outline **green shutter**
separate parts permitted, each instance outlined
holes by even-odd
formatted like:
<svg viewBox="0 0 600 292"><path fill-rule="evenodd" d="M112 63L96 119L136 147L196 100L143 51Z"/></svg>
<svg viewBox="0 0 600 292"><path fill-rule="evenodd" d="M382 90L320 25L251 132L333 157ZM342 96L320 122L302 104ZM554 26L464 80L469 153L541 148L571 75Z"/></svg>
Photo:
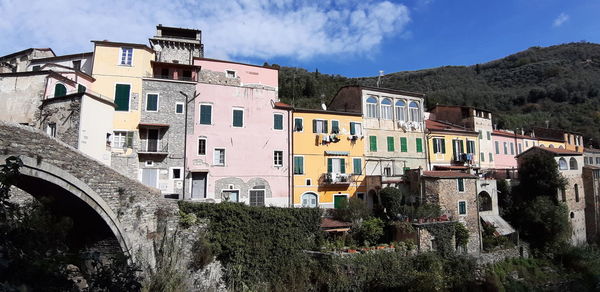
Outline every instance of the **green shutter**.
<svg viewBox="0 0 600 292"><path fill-rule="evenodd" d="M200 124L204 124L209 125L211 124L212 117L211 119L212 111L212 106L210 105L201 105L200 108Z"/></svg>
<svg viewBox="0 0 600 292"><path fill-rule="evenodd" d="M483 135L482 130L479 130L479 139L482 139L483 137Z"/></svg>
<svg viewBox="0 0 600 292"><path fill-rule="evenodd" d="M332 158L328 158L327 161L327 172L330 173L331 173L333 169L333 164L332 166L333 160Z"/></svg>
<svg viewBox="0 0 600 292"><path fill-rule="evenodd" d="M332 120L332 128L331 132L334 133L339 133L339 121Z"/></svg>
<svg viewBox="0 0 600 292"><path fill-rule="evenodd" d="M324 123L323 128L323 133L328 133L328 121L326 120L322 123Z"/></svg>
<svg viewBox="0 0 600 292"><path fill-rule="evenodd" d="M233 110L233 126L236 127L243 127L243 110Z"/></svg>
<svg viewBox="0 0 600 292"><path fill-rule="evenodd" d="M441 148L441 153L445 154L446 152L445 141L446 140L442 138L441 140L442 150Z"/></svg>
<svg viewBox="0 0 600 292"><path fill-rule="evenodd" d="M303 127L303 123L302 125L303 120L299 118L296 118L294 123L294 127L295 131L302 131Z"/></svg>
<svg viewBox="0 0 600 292"><path fill-rule="evenodd" d="M283 128L283 116L280 114L275 114L274 117L274 129L278 130L282 130Z"/></svg>
<svg viewBox="0 0 600 292"><path fill-rule="evenodd" d="M312 121L313 127L313 133L317 133L317 120L312 119L314 120Z"/></svg>
<svg viewBox="0 0 600 292"><path fill-rule="evenodd" d="M345 164L345 159L341 158L343 159L339 159L340 161L340 169L341 173L345 174L346 173Z"/></svg>
<svg viewBox="0 0 600 292"><path fill-rule="evenodd" d="M464 179L460 178L458 180L458 191L460 192L464 192L465 188L464 190Z"/></svg>
<svg viewBox="0 0 600 292"><path fill-rule="evenodd" d="M129 148L133 148L133 138L134 132L130 131L126 133L126 147Z"/></svg>
<svg viewBox="0 0 600 292"><path fill-rule="evenodd" d="M116 111L129 111L130 88L130 85L124 84L117 84L115 90L115 97Z"/></svg>
<svg viewBox="0 0 600 292"><path fill-rule="evenodd" d="M407 152L408 150L407 142L407 138L405 137L401 137L400 140L401 152Z"/></svg>
<svg viewBox="0 0 600 292"><path fill-rule="evenodd" d="M80 84L78 84L78 93L82 93L86 92L86 87Z"/></svg>
<svg viewBox="0 0 600 292"><path fill-rule="evenodd" d="M355 124L354 122L350 122L350 135L355 135L356 133Z"/></svg>
<svg viewBox="0 0 600 292"><path fill-rule="evenodd" d="M304 173L303 168L303 157L294 157L294 174L302 174Z"/></svg>
<svg viewBox="0 0 600 292"><path fill-rule="evenodd" d="M369 136L370 146L370 151L375 152L377 151L377 140L376 136Z"/></svg>
<svg viewBox="0 0 600 292"><path fill-rule="evenodd" d="M462 201L460 201L459 204L459 214L461 215L466 214L466 202Z"/></svg>
<svg viewBox="0 0 600 292"><path fill-rule="evenodd" d="M491 153L489 153L489 162L493 162L493 154Z"/></svg>
<svg viewBox="0 0 600 292"><path fill-rule="evenodd" d="M334 195L334 208L343 208L347 207L347 197L345 196L336 195L335 197Z"/></svg>
<svg viewBox="0 0 600 292"><path fill-rule="evenodd" d="M55 86L55 88L54 97L58 97L65 96L67 91L66 87L62 84L58 83Z"/></svg>
<svg viewBox="0 0 600 292"><path fill-rule="evenodd" d="M146 106L146 110L149 111L157 111L158 109L158 95L156 94L149 94L147 95Z"/></svg>
<svg viewBox="0 0 600 292"><path fill-rule="evenodd" d="M387 149L389 152L393 152L394 150L394 138L392 137L387 137Z"/></svg>
<svg viewBox="0 0 600 292"><path fill-rule="evenodd" d="M484 152L481 152L480 155L480 160L481 162L485 162L485 157Z"/></svg>
<svg viewBox="0 0 600 292"><path fill-rule="evenodd" d="M359 158L354 158L353 161L353 173L356 174L362 174L362 166L361 159Z"/></svg>
<svg viewBox="0 0 600 292"><path fill-rule="evenodd" d="M422 139L420 138L416 138L416 151L419 153L423 152L422 143Z"/></svg>
<svg viewBox="0 0 600 292"><path fill-rule="evenodd" d="M434 153L438 153L440 150L439 148L438 150L438 145L437 141L440 139L434 138L433 141L433 151Z"/></svg>

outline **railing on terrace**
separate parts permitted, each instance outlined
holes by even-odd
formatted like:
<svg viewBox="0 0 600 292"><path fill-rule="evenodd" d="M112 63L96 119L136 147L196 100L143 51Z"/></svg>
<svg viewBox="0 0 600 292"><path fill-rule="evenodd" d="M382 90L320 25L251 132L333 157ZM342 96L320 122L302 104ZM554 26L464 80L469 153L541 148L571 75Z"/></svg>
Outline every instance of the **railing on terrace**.
<svg viewBox="0 0 600 292"><path fill-rule="evenodd" d="M149 154L167 154L168 152L168 143L164 141L160 140L141 140L137 150L138 153Z"/></svg>
<svg viewBox="0 0 600 292"><path fill-rule="evenodd" d="M149 77L159 79L165 79L172 80L185 81L194 82L196 81L195 78L191 77L186 77L180 76L176 78L175 78L171 75L165 75L155 74L151 76L146 76Z"/></svg>
<svg viewBox="0 0 600 292"><path fill-rule="evenodd" d="M355 177L351 174L341 173L330 172L332 173L323 173L320 178L318 182L322 185L340 185L349 184L353 182Z"/></svg>

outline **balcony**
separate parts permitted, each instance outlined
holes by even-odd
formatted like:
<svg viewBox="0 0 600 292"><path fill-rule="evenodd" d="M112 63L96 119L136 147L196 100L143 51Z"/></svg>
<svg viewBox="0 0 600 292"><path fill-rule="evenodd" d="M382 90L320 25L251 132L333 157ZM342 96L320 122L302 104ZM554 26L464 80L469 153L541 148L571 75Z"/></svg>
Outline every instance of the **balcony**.
<svg viewBox="0 0 600 292"><path fill-rule="evenodd" d="M155 74L151 77L158 79L162 79L175 80L182 81L195 82L196 80L192 77L188 77L178 76L177 78L173 78L175 77L171 75L163 75Z"/></svg>
<svg viewBox="0 0 600 292"><path fill-rule="evenodd" d="M137 150L138 154L161 155L167 155L168 153L168 145L169 144L164 141L160 140L141 140L139 146Z"/></svg>
<svg viewBox="0 0 600 292"><path fill-rule="evenodd" d="M322 174L319 180L320 184L325 185L349 185L352 181L353 183L353 175L344 173L326 173Z"/></svg>

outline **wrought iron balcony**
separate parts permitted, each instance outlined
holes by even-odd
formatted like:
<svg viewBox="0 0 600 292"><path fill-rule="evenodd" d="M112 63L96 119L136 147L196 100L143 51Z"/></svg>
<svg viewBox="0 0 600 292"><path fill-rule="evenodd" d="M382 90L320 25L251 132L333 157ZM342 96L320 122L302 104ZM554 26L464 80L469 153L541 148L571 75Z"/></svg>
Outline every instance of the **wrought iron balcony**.
<svg viewBox="0 0 600 292"><path fill-rule="evenodd" d="M146 154L167 155L168 153L168 144L166 141L160 140L141 140L139 146L137 150L138 154Z"/></svg>
<svg viewBox="0 0 600 292"><path fill-rule="evenodd" d="M321 185L346 185L350 184L353 180L353 175L351 174L341 173L337 173L331 172L333 173L326 173L322 174L319 180Z"/></svg>

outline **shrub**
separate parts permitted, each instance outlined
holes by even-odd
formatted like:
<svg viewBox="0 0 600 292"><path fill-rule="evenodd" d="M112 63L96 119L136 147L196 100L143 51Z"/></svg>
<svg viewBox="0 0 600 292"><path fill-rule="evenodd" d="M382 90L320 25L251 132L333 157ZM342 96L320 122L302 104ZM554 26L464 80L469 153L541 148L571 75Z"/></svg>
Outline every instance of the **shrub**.
<svg viewBox="0 0 600 292"><path fill-rule="evenodd" d="M354 235L354 239L360 243L366 246L378 243L380 238L384 235L384 223L381 219L377 218L369 218L361 223L355 227Z"/></svg>

